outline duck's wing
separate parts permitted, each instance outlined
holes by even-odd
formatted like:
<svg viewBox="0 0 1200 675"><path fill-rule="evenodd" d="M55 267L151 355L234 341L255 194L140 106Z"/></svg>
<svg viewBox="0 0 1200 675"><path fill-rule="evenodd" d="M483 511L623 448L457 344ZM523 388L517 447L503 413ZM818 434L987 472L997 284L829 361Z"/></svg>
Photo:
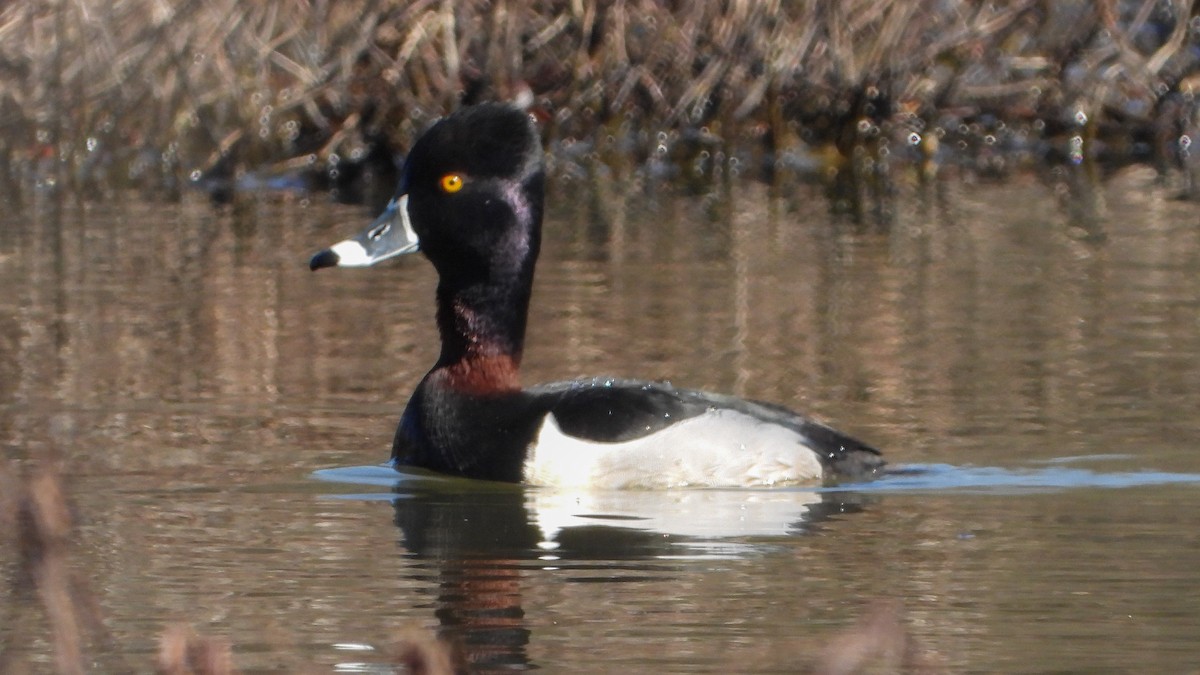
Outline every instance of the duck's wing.
<svg viewBox="0 0 1200 675"><path fill-rule="evenodd" d="M716 411L732 411L740 414L736 419L748 419L760 425L773 425L795 432L818 458L827 471L845 477L859 478L873 476L885 464L878 449L779 405L686 389L678 389L666 383L602 378L539 385L526 391L538 401L538 407L551 414L563 434L585 441L603 443L621 443L649 437L682 422Z"/></svg>
<svg viewBox="0 0 1200 675"><path fill-rule="evenodd" d="M677 423L704 413L709 408L702 403L681 395L667 384L605 378L596 378L588 380L567 381L541 385L525 390L535 396L545 411L553 414L560 429L568 435L587 441L608 443L625 442L653 434Z"/></svg>

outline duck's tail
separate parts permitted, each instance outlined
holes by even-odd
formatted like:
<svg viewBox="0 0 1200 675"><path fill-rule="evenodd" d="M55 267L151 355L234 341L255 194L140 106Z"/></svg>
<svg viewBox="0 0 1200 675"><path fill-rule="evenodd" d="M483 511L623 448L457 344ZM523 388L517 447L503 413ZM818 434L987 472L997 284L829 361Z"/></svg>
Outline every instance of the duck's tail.
<svg viewBox="0 0 1200 675"><path fill-rule="evenodd" d="M880 451L874 447L820 423L809 420L802 427L801 431L811 442L811 447L820 454L820 459L832 482L847 481L870 480L881 476L885 472L886 463Z"/></svg>

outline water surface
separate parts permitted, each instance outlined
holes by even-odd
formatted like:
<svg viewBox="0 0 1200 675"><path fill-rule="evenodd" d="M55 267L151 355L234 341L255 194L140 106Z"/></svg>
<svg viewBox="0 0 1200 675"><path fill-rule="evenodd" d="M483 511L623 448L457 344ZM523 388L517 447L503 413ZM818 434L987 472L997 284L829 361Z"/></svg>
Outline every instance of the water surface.
<svg viewBox="0 0 1200 675"><path fill-rule="evenodd" d="M430 265L414 256L368 270L307 271L306 256L364 225L369 213L290 195L217 210L202 202L33 203L0 215L0 449L19 467L61 457L79 524L73 558L111 633L89 648L99 671L148 670L163 627L178 620L233 641L236 664L246 672L317 670L391 672L389 652L401 629L417 626L457 640L480 671L533 666L551 672L779 672L812 667L829 641L880 601L899 601L904 627L927 657L954 672L1188 672L1198 662L1200 505L1200 215L1137 170L1115 176L1084 210L1034 177L998 184L954 183L901 195L889 226L859 226L831 217L818 191L803 186L780 198L749 182L726 194L683 198L661 191L571 181L554 185L526 352L527 382L604 374L653 378L785 403L877 445L908 471L875 484L836 489L577 494L398 475L383 467L399 409L436 354ZM7 553L0 557L0 650L18 661L49 664L47 628Z"/></svg>

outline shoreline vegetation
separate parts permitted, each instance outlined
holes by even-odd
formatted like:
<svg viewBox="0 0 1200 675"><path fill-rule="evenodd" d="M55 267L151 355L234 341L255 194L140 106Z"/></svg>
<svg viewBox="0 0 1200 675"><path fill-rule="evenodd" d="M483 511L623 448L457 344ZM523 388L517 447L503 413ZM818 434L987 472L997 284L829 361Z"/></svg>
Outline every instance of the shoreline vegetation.
<svg viewBox="0 0 1200 675"><path fill-rule="evenodd" d="M377 189L391 191L397 158L431 120L466 102L525 99L541 121L553 172L591 172L602 166L616 177L671 179L698 191L721 176L741 175L775 184L796 179L826 183L835 200L872 191L885 194L888 171L901 166L923 181L949 169L990 178L1050 166L1086 166L1094 174L1133 163L1148 163L1194 198L1200 76L1200 5L1193 0L940 2L904 0L848 0L843 2L604 0L497 0L336 3L329 0L247 3L234 0L124 1L60 0L46 3L7 3L0 14L0 189L9 200L40 191L64 191L94 197L133 187L152 199L174 199L196 187L221 203L240 193L278 190L329 191L343 201L378 201Z"/></svg>

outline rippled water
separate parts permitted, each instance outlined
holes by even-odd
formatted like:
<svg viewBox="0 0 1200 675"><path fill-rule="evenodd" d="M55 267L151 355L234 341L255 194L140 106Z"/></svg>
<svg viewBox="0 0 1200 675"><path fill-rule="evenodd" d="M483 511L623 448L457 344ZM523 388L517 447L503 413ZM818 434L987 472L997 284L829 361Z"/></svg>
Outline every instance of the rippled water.
<svg viewBox="0 0 1200 675"><path fill-rule="evenodd" d="M11 207L0 218L0 447L18 467L61 457L79 526L72 558L106 623L88 649L98 672L148 671L163 627L180 621L233 642L235 663L246 672L295 671L393 672L391 649L404 628L435 629L460 644L479 671L533 666L551 672L779 672L812 667L835 639L882 601L897 601L904 628L924 658L953 672L1187 672L1200 662L1200 566L1200 216L1194 204L1172 201L1145 171L1115 176L1085 209L1031 177L1002 184L948 184L932 195L904 194L889 227L859 227L829 216L823 199L810 187L776 199L749 182L724 197L679 197L599 183L554 185L526 355L527 382L600 374L648 377L771 400L805 410L881 447L902 471L877 483L829 490L695 491L574 494L399 474L382 467L402 402L438 352L432 322L433 269L414 257L372 269L307 272L306 256L366 223L363 211L285 196L231 209L137 202ZM0 554L0 657L44 669L50 662L49 631L10 554Z"/></svg>

